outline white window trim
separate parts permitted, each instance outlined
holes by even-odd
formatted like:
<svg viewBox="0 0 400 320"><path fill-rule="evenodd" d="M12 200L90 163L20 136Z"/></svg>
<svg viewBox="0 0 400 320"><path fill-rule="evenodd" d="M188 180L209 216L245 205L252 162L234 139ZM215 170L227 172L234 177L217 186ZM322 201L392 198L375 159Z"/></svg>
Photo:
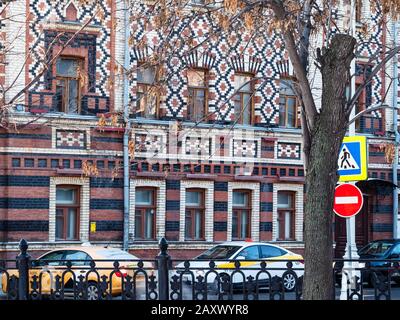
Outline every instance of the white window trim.
<svg viewBox="0 0 400 320"><path fill-rule="evenodd" d="M135 240L135 199L136 191L135 193L137 187L153 187L157 189L156 219L156 239L159 239L165 236L165 211L166 201L165 203L166 185L165 180L137 179L132 179L130 183L130 199L129 222L129 240Z"/></svg>
<svg viewBox="0 0 400 320"><path fill-rule="evenodd" d="M303 206L304 202L304 185L286 184L273 184L273 224L272 237L273 241L278 241L278 233L277 235L278 227L278 191L288 191L295 192L295 241L303 242L303 222L304 210Z"/></svg>
<svg viewBox="0 0 400 320"><path fill-rule="evenodd" d="M79 232L79 241L84 242L89 241L89 229L90 207L90 178L72 177L50 177L49 211L49 242L56 242L55 236L56 234L56 191L57 185L76 185L80 186L80 206L79 217L80 221Z"/></svg>
<svg viewBox="0 0 400 320"><path fill-rule="evenodd" d="M227 228L227 241L232 241L232 224L233 202L233 191L239 189L250 190L252 195L252 199L251 208L252 206L251 215L251 239L254 241L259 241L260 233L260 183L230 182L228 184L228 205Z"/></svg>
<svg viewBox="0 0 400 320"><path fill-rule="evenodd" d="M195 188L204 189L205 193L205 242L213 242L213 233L214 216L213 212L214 198L214 181L191 181L185 180L181 181L180 194L180 226L179 241L185 241L185 218L186 196L186 189Z"/></svg>

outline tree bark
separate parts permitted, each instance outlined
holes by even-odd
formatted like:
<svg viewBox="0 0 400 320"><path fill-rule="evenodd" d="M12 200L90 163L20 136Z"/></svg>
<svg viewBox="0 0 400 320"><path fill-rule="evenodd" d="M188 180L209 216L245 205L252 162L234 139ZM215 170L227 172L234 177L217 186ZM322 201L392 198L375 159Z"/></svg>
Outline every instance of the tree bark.
<svg viewBox="0 0 400 320"><path fill-rule="evenodd" d="M321 68L323 86L322 95L322 107L320 113L315 116L313 128L310 135L311 145L308 157L309 161L306 180L305 222L304 238L305 242L305 270L303 296L304 300L326 300L334 298L332 265L333 259L333 234L332 230L333 212L333 202L334 190L338 180L337 169L337 162L340 146L345 135L349 120L346 111L346 87L350 79L350 64L354 56L356 40L348 35L338 34L333 37L331 44L323 55L319 54L319 61Z"/></svg>

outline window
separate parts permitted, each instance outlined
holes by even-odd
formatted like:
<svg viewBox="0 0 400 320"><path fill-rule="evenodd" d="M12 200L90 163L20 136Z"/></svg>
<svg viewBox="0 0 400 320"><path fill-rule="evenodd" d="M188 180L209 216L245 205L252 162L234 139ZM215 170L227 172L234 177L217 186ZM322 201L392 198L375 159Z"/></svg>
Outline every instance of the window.
<svg viewBox="0 0 400 320"><path fill-rule="evenodd" d="M361 22L362 16L362 0L355 0L355 16L356 22Z"/></svg>
<svg viewBox="0 0 400 320"><path fill-rule="evenodd" d="M137 70L137 99L136 112L137 116L147 118L157 118L158 99L158 95L156 91L156 87L154 85L156 81L156 71L155 67L149 67L139 66Z"/></svg>
<svg viewBox="0 0 400 320"><path fill-rule="evenodd" d="M65 251L53 251L40 258L40 259L35 262L34 266L42 266L46 265L53 266L59 266L61 265L61 261L65 254Z"/></svg>
<svg viewBox="0 0 400 320"><path fill-rule="evenodd" d="M156 201L155 196L156 194L155 189L149 188L136 188L135 221L135 237L138 239L151 240L155 239L156 212Z"/></svg>
<svg viewBox="0 0 400 320"><path fill-rule="evenodd" d="M205 240L204 229L205 205L204 190L187 189L186 194L186 199L185 222L185 240Z"/></svg>
<svg viewBox="0 0 400 320"><path fill-rule="evenodd" d="M279 114L279 126L289 128L295 128L299 126L297 114L298 109L297 98L295 93L292 87L292 81L287 79L283 79L280 84L280 91Z"/></svg>
<svg viewBox="0 0 400 320"><path fill-rule="evenodd" d="M235 74L235 90L236 94L234 97L234 104L235 122L239 124L248 125L252 124L252 111L253 107L252 102L253 87L251 82L248 82L252 79L252 75Z"/></svg>
<svg viewBox="0 0 400 320"><path fill-rule="evenodd" d="M81 260L79 261L73 261L71 262L73 266L76 266L89 265L91 260L92 260L90 256L84 252L83 251L71 250L67 250L64 259L68 261L69 260Z"/></svg>
<svg viewBox="0 0 400 320"><path fill-rule="evenodd" d="M237 256L237 258L247 260L257 260L260 258L259 255L259 250L258 246L251 246L243 249Z"/></svg>
<svg viewBox="0 0 400 320"><path fill-rule="evenodd" d="M233 191L233 200L232 223L232 239L239 240L237 239L242 239L250 238L250 227L251 207L251 203L250 199L251 191Z"/></svg>
<svg viewBox="0 0 400 320"><path fill-rule="evenodd" d="M79 205L80 201L79 196L79 187L64 186L60 186L56 188L56 240L78 240L79 228Z"/></svg>
<svg viewBox="0 0 400 320"><path fill-rule="evenodd" d="M60 112L64 112L70 114L80 114L80 70L82 70L82 61L79 59L62 57L57 60L56 67L56 111Z"/></svg>
<svg viewBox="0 0 400 320"><path fill-rule="evenodd" d="M198 122L204 119L206 115L207 111L207 99L208 95L207 76L207 72L204 70L197 69L193 70L187 70L188 86L188 98L187 119L193 121Z"/></svg>
<svg viewBox="0 0 400 320"><path fill-rule="evenodd" d="M294 230L295 222L295 192L278 192L278 228L277 232L278 236L278 240L295 240Z"/></svg>
<svg viewBox="0 0 400 320"><path fill-rule="evenodd" d="M278 248L266 245L262 245L261 247L260 245L261 251L261 259L270 258L281 256L285 254L286 252Z"/></svg>

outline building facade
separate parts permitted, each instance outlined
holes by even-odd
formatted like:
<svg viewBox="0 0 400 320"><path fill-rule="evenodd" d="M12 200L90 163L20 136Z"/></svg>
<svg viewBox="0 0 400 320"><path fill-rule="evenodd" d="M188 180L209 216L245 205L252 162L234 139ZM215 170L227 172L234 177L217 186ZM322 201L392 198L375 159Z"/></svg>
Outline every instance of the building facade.
<svg viewBox="0 0 400 320"><path fill-rule="evenodd" d="M20 23L5 18L1 31L6 54L1 56L0 81L6 101L23 92L14 102L7 129L0 129L0 257L14 257L20 239L25 237L34 253L84 242L121 246L124 232L123 124L120 119L124 104L123 70L127 41L129 45L130 76L128 100L131 107L129 182L129 250L140 257L151 258L158 253L158 239L167 237L173 258L191 258L218 242L234 240L272 241L297 252L303 251L303 210L305 195L300 112L291 84L293 73L279 33L254 40L249 33L223 35L191 52L176 51L164 66L167 80L162 90L154 90L159 72L148 63L163 39L161 31L140 19L131 21L130 38L125 37L123 2L102 1L98 4L78 1L22 0L2 5L2 14L14 14ZM369 181L361 183L365 204L357 219L357 240L359 245L378 238L391 237L397 221L393 217L393 170L385 155L394 141L393 113L389 108L364 115L356 124L356 133L368 136ZM372 69L369 58L379 54L392 37L387 31L391 26L379 12L364 6L360 9L357 33L360 41L356 66L358 86ZM386 73L393 73L393 66L389 63L365 89L357 105L357 112L380 103L392 104L393 94ZM184 29L177 28L175 38L179 40L187 32L200 44L214 23L206 14L200 16ZM345 237L343 220L335 219L335 238L338 256L343 249ZM130 16L149 16L152 3L145 1L130 7ZM316 75L313 82L316 98L321 92L321 81ZM367 34L361 32L363 20L372 27ZM52 61L43 73L43 61ZM315 43L325 40L320 36Z"/></svg>

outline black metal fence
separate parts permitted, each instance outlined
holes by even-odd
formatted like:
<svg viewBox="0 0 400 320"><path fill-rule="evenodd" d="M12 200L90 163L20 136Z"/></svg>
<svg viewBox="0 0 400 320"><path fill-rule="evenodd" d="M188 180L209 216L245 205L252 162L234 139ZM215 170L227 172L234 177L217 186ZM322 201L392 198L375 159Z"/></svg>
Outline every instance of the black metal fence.
<svg viewBox="0 0 400 320"><path fill-rule="evenodd" d="M28 245L24 239L20 243L20 253L15 260L2 260L0 266L2 299L17 300L38 300L42 299L61 300L67 299L84 300L108 300L112 299L133 300L287 300L302 300L302 295L304 266L301 262L292 260L275 260L249 261L245 260L225 261L216 260L198 264L200 260L186 261L172 260L168 253L168 242L164 239L160 239L160 254L153 260L114 260L69 260L55 266L48 259L45 263L32 259L27 251ZM395 283L400 281L399 261L385 260L358 260L360 266L355 269L349 269L350 260L336 260L332 270L335 282L332 292L332 299L364 300L369 299L392 299L392 288Z"/></svg>

